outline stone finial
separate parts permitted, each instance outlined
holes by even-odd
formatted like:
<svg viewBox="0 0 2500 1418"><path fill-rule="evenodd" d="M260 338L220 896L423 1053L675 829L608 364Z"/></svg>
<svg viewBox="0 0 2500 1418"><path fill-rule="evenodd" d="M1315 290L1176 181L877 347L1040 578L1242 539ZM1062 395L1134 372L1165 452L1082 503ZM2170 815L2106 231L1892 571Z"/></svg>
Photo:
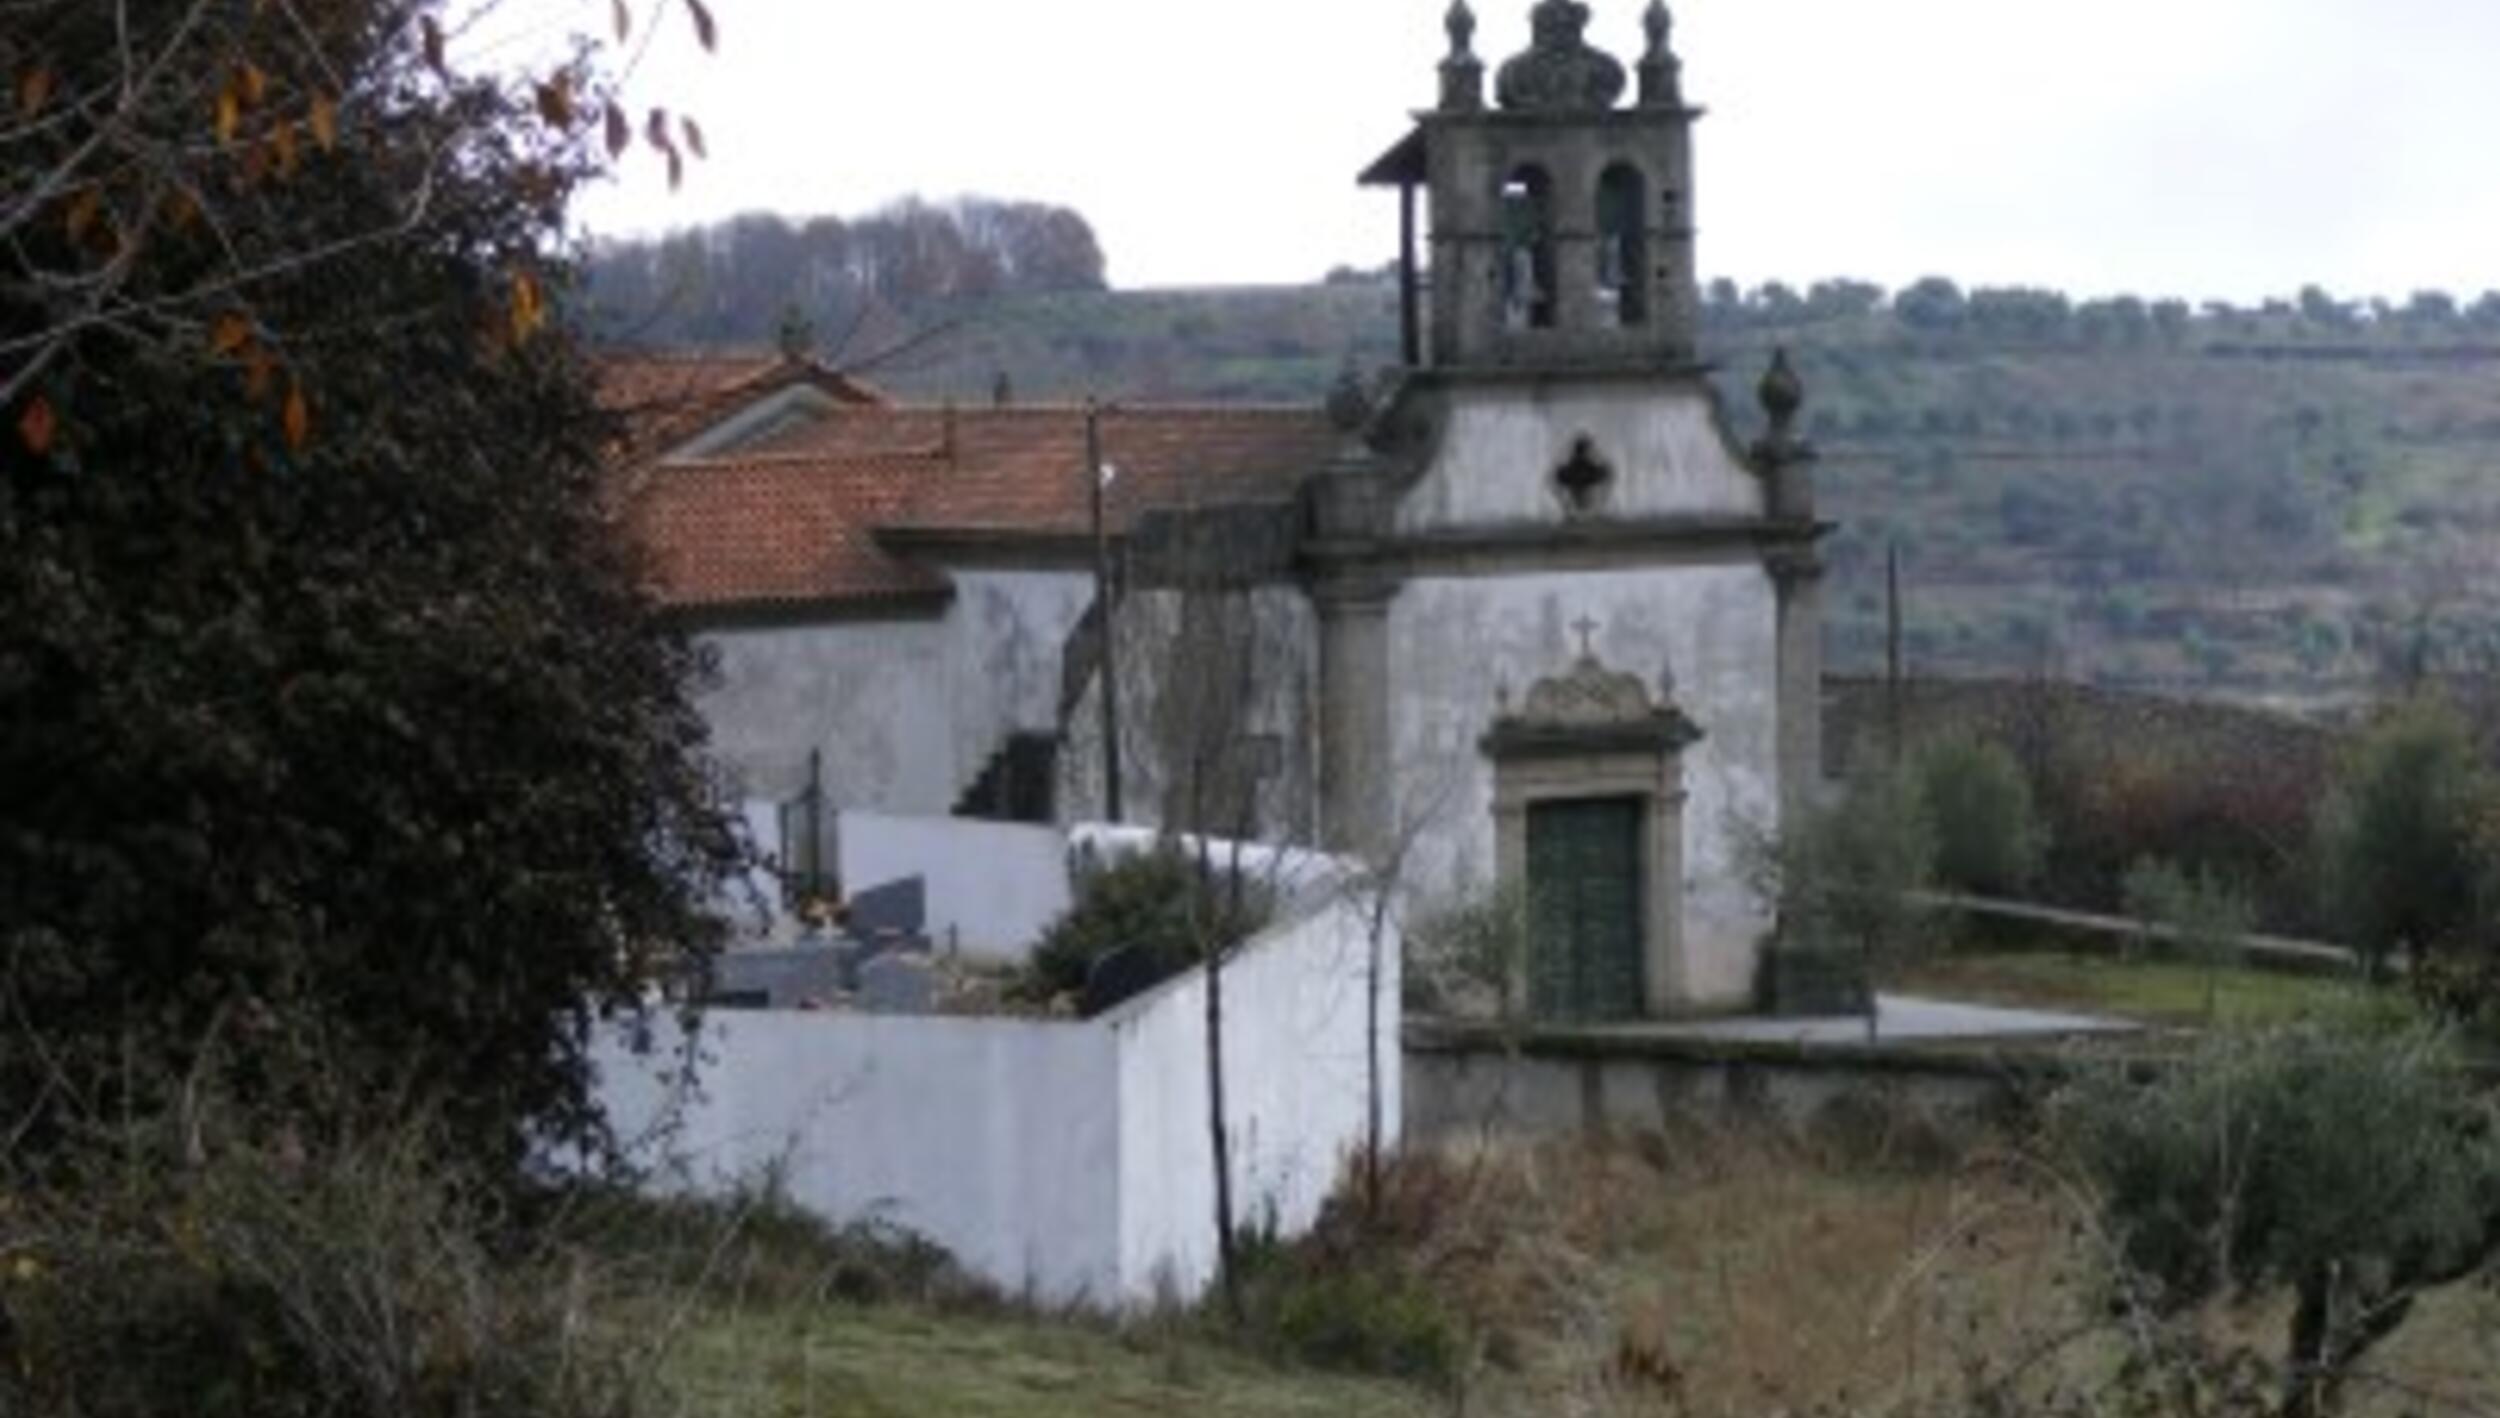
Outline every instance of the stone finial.
<svg viewBox="0 0 2500 1418"><path fill-rule="evenodd" d="M1445 27L1450 39L1450 52L1441 65L1441 107L1445 112L1479 112L1483 106L1483 64L1471 49L1477 21L1466 0L1454 0L1445 18Z"/></svg>
<svg viewBox="0 0 2500 1418"><path fill-rule="evenodd" d="M1375 410L1372 395L1354 359L1350 355L1344 363L1327 397L1325 408L1332 425L1340 431L1351 434L1363 430Z"/></svg>
<svg viewBox="0 0 2500 1418"><path fill-rule="evenodd" d="M784 306L778 321L775 338L778 351L784 359L795 362L810 358L816 341L813 325L801 308L794 303Z"/></svg>
<svg viewBox="0 0 2500 1418"><path fill-rule="evenodd" d="M1777 349L1756 391L1769 423L1765 434L1750 450L1756 471L1770 480L1773 514L1789 518L1812 518L1813 494L1810 468L1818 455L1810 443L1796 435L1797 420L1805 402L1805 390L1783 346Z"/></svg>
<svg viewBox="0 0 2500 1418"><path fill-rule="evenodd" d="M1673 24L1672 15L1664 0L1652 0L1643 15L1643 28L1647 43L1645 57L1656 57L1670 52L1670 40Z"/></svg>
<svg viewBox="0 0 2500 1418"><path fill-rule="evenodd" d="M1804 403L1804 388L1791 363L1785 346L1776 348L1771 362L1758 386L1757 397L1770 422L1772 438L1785 440L1790 434L1795 420Z"/></svg>
<svg viewBox="0 0 2500 1418"><path fill-rule="evenodd" d="M1647 45L1638 65L1639 101L1643 107L1681 107L1680 62L1674 55L1671 42L1673 18L1664 0L1652 0L1642 18Z"/></svg>
<svg viewBox="0 0 2500 1418"><path fill-rule="evenodd" d="M1590 8L1579 0L1541 0L1531 14L1533 37L1531 49L1503 64L1497 79L1498 100L1505 109L1535 112L1565 112L1609 109L1619 99L1627 83L1624 68L1617 60L1588 44L1584 36L1590 17Z"/></svg>

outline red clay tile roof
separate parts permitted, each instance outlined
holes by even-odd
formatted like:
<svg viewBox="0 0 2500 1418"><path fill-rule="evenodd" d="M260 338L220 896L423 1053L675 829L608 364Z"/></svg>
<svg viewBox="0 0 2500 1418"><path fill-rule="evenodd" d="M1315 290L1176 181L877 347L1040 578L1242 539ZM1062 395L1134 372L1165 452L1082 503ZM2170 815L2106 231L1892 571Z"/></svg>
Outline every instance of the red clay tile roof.
<svg viewBox="0 0 2500 1418"><path fill-rule="evenodd" d="M623 521L651 558L657 591L671 606L693 610L872 603L944 592L950 584L940 571L889 553L876 537L884 529L1054 538L1090 530L1083 409L1069 405L958 410L890 405L860 385L832 411L722 457L663 462L656 455L799 378L827 373L764 357L612 360L609 397L639 422L633 449L619 457L615 492ZM1106 504L1112 529L1124 533L1149 509L1282 501L1337 451L1342 437L1317 408L1140 407L1106 412L1101 425L1105 460L1119 470Z"/></svg>
<svg viewBox="0 0 2500 1418"><path fill-rule="evenodd" d="M908 507L886 524L898 528L1014 534L1062 534L1090 529L1083 409L1071 406L1025 406L961 410L952 415L951 457L947 456L949 415L939 408L886 406L845 409L771 439L763 447L775 452L857 454L898 451L937 455L942 468L920 483ZM1301 480L1325 464L1344 438L1316 407L1145 407L1107 411L1100 422L1104 460L1119 471L1107 498L1107 516L1115 531L1129 529L1145 510L1288 500Z"/></svg>
<svg viewBox="0 0 2500 1418"><path fill-rule="evenodd" d="M933 459L906 454L744 456L653 465L627 508L627 523L651 559L656 591L673 608L695 610L870 603L943 593L950 584L941 573L887 554L875 541L874 530L901 512L916 486L936 471Z"/></svg>
<svg viewBox="0 0 2500 1418"><path fill-rule="evenodd" d="M810 383L840 404L867 406L882 404L885 396L866 384L820 364L773 353L662 354L618 352L600 359L600 400L605 407L623 416L627 426L626 453L656 453L735 413L743 405L800 382Z"/></svg>

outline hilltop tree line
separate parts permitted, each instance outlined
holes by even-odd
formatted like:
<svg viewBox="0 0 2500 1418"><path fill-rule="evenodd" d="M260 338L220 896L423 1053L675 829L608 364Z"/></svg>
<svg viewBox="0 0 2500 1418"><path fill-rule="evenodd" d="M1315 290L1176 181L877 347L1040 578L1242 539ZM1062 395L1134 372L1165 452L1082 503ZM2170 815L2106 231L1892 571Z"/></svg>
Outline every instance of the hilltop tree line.
<svg viewBox="0 0 2500 1418"><path fill-rule="evenodd" d="M1774 280L1748 290L1723 277L1704 287L1702 315L1706 326L1723 331L1772 331L1887 316L1905 333L1930 339L1965 339L1997 345L2145 348L2182 346L2192 334L2260 339L2377 334L2413 339L2500 336L2500 291L2486 292L2469 302L2442 291L2418 291L2404 301L2339 297L2316 285L2248 307L2221 300L2150 299L2130 294L2079 300L2057 290L2028 286L1963 286L1944 276L1927 276L1892 294L1872 282L1850 279L1818 280L1803 291Z"/></svg>
<svg viewBox="0 0 2500 1418"><path fill-rule="evenodd" d="M753 345L772 338L794 312L821 330L855 324L868 306L900 318L1007 297L1107 291L1104 254L1090 222L1071 208L974 196L943 204L912 197L856 219L752 213L651 239L603 243L587 263L594 331L657 345ZM1878 327L1935 347L2177 349L2197 340L2291 341L2379 336L2411 341L2500 338L2500 289L2469 299L2430 289L2403 299L2341 297L2317 285L2251 305L2126 294L2084 299L2035 285L1966 286L1932 274L1895 291L1861 279L1833 278L1798 286L1775 280L1747 288L1725 277L1705 284L1700 312L1705 330L1728 337L1843 325ZM1330 288L1392 285L1397 269L1337 266L1318 284Z"/></svg>
<svg viewBox="0 0 2500 1418"><path fill-rule="evenodd" d="M969 198L943 205L910 198L855 220L825 215L794 222L770 213L753 213L653 240L612 243L594 249L587 266L592 328L597 335L659 346L752 345L770 341L793 317L811 327L817 338L839 344L842 333L878 318L906 318L935 305L1018 295L1105 290L1104 254L1088 221L1072 209L1036 203Z"/></svg>

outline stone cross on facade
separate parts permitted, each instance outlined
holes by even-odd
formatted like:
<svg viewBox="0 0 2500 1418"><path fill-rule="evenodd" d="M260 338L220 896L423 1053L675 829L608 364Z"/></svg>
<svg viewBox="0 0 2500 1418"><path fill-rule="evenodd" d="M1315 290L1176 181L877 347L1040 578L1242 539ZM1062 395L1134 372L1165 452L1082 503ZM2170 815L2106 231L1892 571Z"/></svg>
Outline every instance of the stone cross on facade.
<svg viewBox="0 0 2500 1418"><path fill-rule="evenodd" d="M1570 628L1580 636L1581 646L1581 659L1594 659L1593 636L1601 628L1600 624L1584 614L1580 619L1572 623Z"/></svg>

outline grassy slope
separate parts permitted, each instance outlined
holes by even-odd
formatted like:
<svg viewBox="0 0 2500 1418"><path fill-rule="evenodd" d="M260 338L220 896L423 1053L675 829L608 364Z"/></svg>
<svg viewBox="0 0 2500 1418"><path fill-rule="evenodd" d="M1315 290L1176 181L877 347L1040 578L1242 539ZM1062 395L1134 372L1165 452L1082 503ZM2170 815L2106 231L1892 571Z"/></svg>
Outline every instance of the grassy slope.
<svg viewBox="0 0 2500 1418"><path fill-rule="evenodd" d="M1190 1413L1219 1418L1309 1418L1340 1414L1421 1415L1438 1411L1421 1390L1393 1383L1280 1369L1176 1334L1124 1338L1105 1329L1044 1319L945 1317L892 1308L792 1309L715 1314L688 1337L676 1372L694 1418L909 1418L939 1414L969 1418L1089 1418L1093 1415Z"/></svg>
<svg viewBox="0 0 2500 1418"><path fill-rule="evenodd" d="M1862 1137L1848 1150L1693 1129L1671 1140L1502 1152L1447 1161L1428 1197L1432 1223L1412 1249L1427 1256L1438 1290L1474 1324L1476 1355L1461 1396L1260 1364L1165 1327L1132 1338L1048 1319L934 1317L907 1309L791 1308L717 1315L696 1329L677 1370L694 1418L817 1418L929 1414L1058 1418L1100 1414L1313 1415L1903 1414L1948 1411L1974 1374L2000 1379L2017 1356L2039 1353L2027 1383L2108 1372L2108 1342L2059 1343L2098 1294L2085 1229L2072 1225L2058 1188L1992 1152L1940 1159L1905 1135ZM2430 1300L2372 1365L2389 1383L2357 1394L2356 1414L2477 1412L2500 1400L2499 1300L2469 1285ZM2271 1353L2283 1329L2280 1302L2263 1301L2217 1313L2214 1323Z"/></svg>

